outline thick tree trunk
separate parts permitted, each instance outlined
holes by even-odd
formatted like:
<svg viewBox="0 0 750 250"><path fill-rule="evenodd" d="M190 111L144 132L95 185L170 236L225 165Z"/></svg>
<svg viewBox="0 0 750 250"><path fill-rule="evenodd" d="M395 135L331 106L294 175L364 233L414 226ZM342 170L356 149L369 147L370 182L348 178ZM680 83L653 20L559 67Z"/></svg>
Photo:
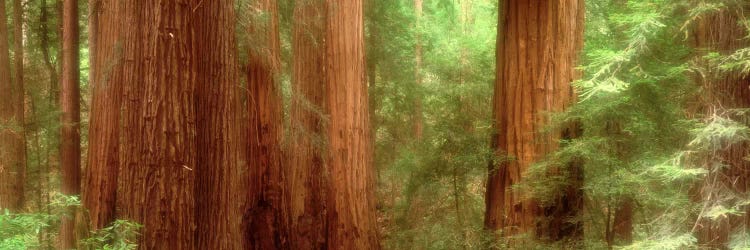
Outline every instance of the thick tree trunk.
<svg viewBox="0 0 750 250"><path fill-rule="evenodd" d="M242 214L239 209L242 202L238 202L236 198L243 196L233 188L232 183L236 183L241 169L246 169L246 163L241 161L242 151L247 149L240 142L240 121L239 117L240 105L238 92L239 74L236 55L237 51L235 26L236 20L232 0L213 0L211 1L193 1L193 10L187 9L181 11L191 11L196 13L188 21L193 23L195 32L195 42L193 52L197 76L195 90L196 97L197 137L197 154L195 202L197 202L195 223L200 227L196 231L197 249L239 249L242 242L240 226Z"/></svg>
<svg viewBox="0 0 750 250"><path fill-rule="evenodd" d="M0 2L0 209L8 209L11 211L18 211L22 209L23 205L23 180L25 169L25 143L23 134L23 104L22 106L23 95L20 88L15 83L11 81L11 73L9 49L9 33L7 27L7 21L5 1Z"/></svg>
<svg viewBox="0 0 750 250"><path fill-rule="evenodd" d="M328 173L326 165L326 127L323 115L327 99L325 88L324 64L323 23L325 16L323 0L313 0L309 1L297 1L294 12L293 43L293 50L295 57L293 66L292 93L290 116L291 120L289 157L289 192L291 196L290 213L291 234L290 243L291 249L324 249L326 245L326 235L327 225L326 206L327 188L329 184Z"/></svg>
<svg viewBox="0 0 750 250"><path fill-rule="evenodd" d="M331 180L328 190L327 211L328 229L327 249L380 249L375 216L374 172L372 168L367 85L365 76L364 47L363 6L361 0L326 0L326 79L328 98L328 110L330 117L328 132L329 147L328 158Z"/></svg>
<svg viewBox="0 0 750 250"><path fill-rule="evenodd" d="M83 200L83 205L88 211L90 222L89 229L96 230L108 226L115 218L116 195L120 160L120 143L121 107L123 84L123 71L124 56L122 50L125 26L124 17L125 6L123 1L116 0L95 0L97 8L93 9L90 18L96 20L95 25L89 27L92 38L97 43L91 54L90 84L93 90L90 117L87 167L85 174L85 186Z"/></svg>
<svg viewBox="0 0 750 250"><path fill-rule="evenodd" d="M121 2L125 8L118 10L124 14L125 26L120 28L125 32L123 39L114 43L122 50L124 100L122 104L121 152L118 181L117 198L118 218L135 221L143 225L138 243L140 249L195 249L196 235L196 226L208 227L195 221L196 201L206 204L216 205L212 199L198 200L194 194L194 180L200 167L198 158L207 153L199 150L200 146L217 146L214 142L204 141L202 145L197 142L196 127L199 122L215 122L207 116L201 116L196 112L198 102L204 100L196 98L195 73L192 62L197 59L193 53L193 35L190 23L205 21L192 15L194 7L174 1L143 1L131 0ZM98 46L104 47L106 36L101 33ZM202 90L205 96L216 95L216 90ZM102 4L103 8L117 6L116 1L110 6ZM106 67L95 70L102 74ZM226 197L220 193L213 193L217 197ZM106 26L104 18L99 20ZM100 28L99 33L108 32ZM213 231L218 235L224 232Z"/></svg>
<svg viewBox="0 0 750 250"><path fill-rule="evenodd" d="M504 236L528 234L532 237L543 238L549 235L548 229L537 223L544 212L533 198L511 187L523 181L527 170L530 165L558 147L557 142L559 134L543 134L538 131L547 124L546 113L563 111L575 97L570 83L579 75L575 70L577 54L582 38L583 1L541 0L519 1L505 0L503 6L504 14L499 16L497 58L497 75L493 106L496 134L492 136L493 146L497 155L513 157L513 160L505 161L490 166L489 179L487 184L485 226L489 230L501 230Z"/></svg>
<svg viewBox="0 0 750 250"><path fill-rule="evenodd" d="M62 114L61 125L61 165L62 183L61 192L65 195L74 196L80 194L80 105L79 78L79 53L78 0L65 0L63 9L63 39L62 44L63 56L62 60L61 103ZM59 239L60 249L69 249L76 248L75 225L75 215L77 210L73 207L69 207L67 215L62 217Z"/></svg>
<svg viewBox="0 0 750 250"><path fill-rule="evenodd" d="M282 108L279 77L280 69L280 44L278 24L278 8L276 0L258 0L253 3L252 10L257 12L251 14L254 18L249 25L249 37L254 38L249 54L249 62L247 72L248 88L249 132L248 144L249 170L249 205L245 212L243 219L247 248L254 249L288 249L288 208L285 185L285 172L283 167L281 143L282 135Z"/></svg>
<svg viewBox="0 0 750 250"><path fill-rule="evenodd" d="M731 193L746 194L750 189L750 181L747 176L750 169L750 163L745 158L750 152L750 143L744 142L729 147L717 153L714 160L718 160L727 167L718 172L712 172L706 179L695 195L699 202L708 208L720 205L728 206L724 202L742 202L726 195ZM710 116L715 114L728 115L731 119L750 126L750 120L745 116L725 113L726 110L750 107L750 77L734 73L725 74L717 72L709 72L709 77L701 80L704 93L705 114ZM717 13L713 13L700 19L695 28L694 45L699 49L705 49L718 52L723 55L729 54L738 49L748 47L746 28L741 24L742 20L735 11L743 10L723 10ZM714 220L707 218L699 218L695 228L699 244L706 247L717 248L726 248L732 234L743 227L746 231L750 224L750 216L744 215L732 215ZM746 213L750 212L750 208L746 206Z"/></svg>

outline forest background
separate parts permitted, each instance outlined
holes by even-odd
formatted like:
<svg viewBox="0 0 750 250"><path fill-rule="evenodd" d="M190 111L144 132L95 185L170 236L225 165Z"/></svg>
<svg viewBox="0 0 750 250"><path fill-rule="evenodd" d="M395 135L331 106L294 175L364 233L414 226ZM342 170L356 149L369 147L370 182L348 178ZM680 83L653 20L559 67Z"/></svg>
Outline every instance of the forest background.
<svg viewBox="0 0 750 250"><path fill-rule="evenodd" d="M750 2L743 0L291 0L146 1L124 0L1 0L0 9L0 185L0 249L402 249L750 249L750 179L750 119L750 20L746 15Z"/></svg>

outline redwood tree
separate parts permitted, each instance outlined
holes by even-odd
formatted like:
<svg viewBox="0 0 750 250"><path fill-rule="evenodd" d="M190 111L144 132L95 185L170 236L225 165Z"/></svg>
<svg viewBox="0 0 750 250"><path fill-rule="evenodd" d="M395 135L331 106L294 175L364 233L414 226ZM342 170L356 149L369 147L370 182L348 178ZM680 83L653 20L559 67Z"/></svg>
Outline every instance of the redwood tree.
<svg viewBox="0 0 750 250"><path fill-rule="evenodd" d="M196 213L195 223L199 227L196 231L197 249L240 249L240 212L236 198L243 196L232 188L241 169L246 167L241 160L241 151L245 150L240 140L239 99L239 74L236 55L237 51L235 32L236 19L232 0L213 0L211 1L191 1L194 7L179 10L195 14L180 22L192 23L194 31L193 37L192 58L196 75L195 84L195 102L187 101L184 105L195 104L197 158L197 165L186 164L188 168L195 165L195 191Z"/></svg>
<svg viewBox="0 0 750 250"><path fill-rule="evenodd" d="M79 80L79 53L78 0L65 0L63 4L62 55L61 94L60 98L62 111L61 154L62 194L71 196L80 194L80 103ZM76 248L75 221L76 208L71 207L68 214L62 218L59 240L61 250Z"/></svg>
<svg viewBox="0 0 750 250"><path fill-rule="evenodd" d="M719 206L732 207L731 202L738 203L744 202L743 198L750 190L750 182L748 175L750 164L746 157L750 152L750 142L741 142L718 150L709 161L716 161L725 166L718 169L709 169L710 174L705 177L704 181L694 194L701 205L708 209ZM750 76L736 72L720 72L715 65L707 64L708 72L704 72L699 80L702 88L703 97L704 113L709 118L715 115L725 116L746 126L750 123L747 116L727 111L734 109L745 109L750 107ZM749 44L747 38L747 31L744 25L743 5L736 8L724 9L717 12L707 14L696 22L693 39L694 45L700 52L707 51L714 51L722 55L727 55L739 49L746 48ZM750 225L749 207L745 205L744 214L730 214L713 219L705 217L699 218L694 228L699 244L706 247L717 248L726 248L733 234L739 232L744 233L741 229L746 230Z"/></svg>
<svg viewBox="0 0 750 250"><path fill-rule="evenodd" d="M327 194L327 249L379 249L377 228L375 216L374 171L372 167L367 86L365 79L363 5L361 0L326 0L325 9L326 13L325 36L325 66L327 93L327 109L330 116L328 127L328 158L330 181Z"/></svg>
<svg viewBox="0 0 750 250"><path fill-rule="evenodd" d="M85 174L85 185L83 199L83 205L87 209L90 222L90 229L94 230L104 228L115 219L115 205L120 157L120 138L121 108L123 84L123 57L122 47L125 27L124 17L125 5L116 0L102 0L94 2L90 16L92 26L89 27L90 40L91 54L90 86L92 87L92 98L89 127L87 168Z"/></svg>
<svg viewBox="0 0 750 250"><path fill-rule="evenodd" d="M256 249L283 249L288 248L288 201L285 197L286 190L284 184L285 178L282 160L281 142L282 136L282 108L279 77L280 69L280 44L278 24L278 8L276 0L258 0L253 3L252 9L254 18L249 25L249 36L251 40L249 55L249 62L247 70L249 123L248 142L249 201L249 205L244 214L243 220L248 247Z"/></svg>
<svg viewBox="0 0 750 250"><path fill-rule="evenodd" d="M546 212L534 198L511 187L522 182L530 165L558 147L557 142L561 135L556 132L544 133L539 130L548 124L547 113L563 111L574 98L571 83L578 75L575 69L577 53L581 45L583 22L583 1L541 0L518 1L506 0L502 8L504 13L499 16L497 48L497 67L493 109L494 127L497 132L492 137L492 145L497 155L509 157L513 159L491 164L486 194L485 227L489 230L501 230L505 237L524 233L541 238L554 234L545 230L557 230L561 228L546 228L540 222Z"/></svg>
<svg viewBox="0 0 750 250"><path fill-rule="evenodd" d="M326 163L326 146L325 141L326 129L322 111L326 104L326 89L325 77L322 73L324 68L323 20L324 22L323 0L311 0L309 1L297 1L294 11L292 42L294 58L292 80L292 90L290 114L290 140L288 154L288 167L289 177L287 181L290 195L290 244L293 249L324 249L326 244L326 202L328 181Z"/></svg>
<svg viewBox="0 0 750 250"><path fill-rule="evenodd" d="M124 97L120 107L122 115L120 134L120 162L118 172L118 186L116 198L118 218L131 220L143 225L138 243L140 249L194 249L196 241L196 202L194 181L201 152L196 137L196 124L209 117L197 115L195 102L197 104L195 77L193 32L190 24L203 21L192 14L194 7L174 1L145 1L129 0L120 2L125 22L120 28L124 33L120 41L115 41L116 50L120 49L123 70L122 85ZM104 16L100 17L101 26L106 26ZM104 46L105 41L100 39L97 46ZM107 68L98 68L97 72L103 73ZM211 199L200 202L210 203ZM204 141L207 146L215 146ZM213 93L205 90L206 95Z"/></svg>
<svg viewBox="0 0 750 250"><path fill-rule="evenodd" d="M25 142L23 128L23 94L22 87L18 85L20 81L14 82L11 81L11 72L9 50L9 35L7 27L7 21L5 1L0 2L0 209L8 209L12 211L17 211L22 209L24 197L23 192L23 188L25 168Z"/></svg>

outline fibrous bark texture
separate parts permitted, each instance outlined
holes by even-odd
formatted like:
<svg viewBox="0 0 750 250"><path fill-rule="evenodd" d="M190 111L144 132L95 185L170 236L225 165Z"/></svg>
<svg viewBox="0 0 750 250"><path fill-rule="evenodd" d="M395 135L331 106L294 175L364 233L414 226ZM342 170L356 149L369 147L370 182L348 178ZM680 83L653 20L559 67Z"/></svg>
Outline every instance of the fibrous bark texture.
<svg viewBox="0 0 750 250"><path fill-rule="evenodd" d="M750 163L746 157L750 152L750 143L742 142L727 147L715 154L713 161L719 161L724 167L719 172L711 171L695 195L698 200L705 209L720 206L731 207L726 202L742 202L750 189ZM716 115L724 116L746 125L750 125L747 116L739 115L727 111L733 109L750 108L750 77L734 72L706 72L700 80L704 93L705 99L701 101L705 106L705 115L709 117ZM726 56L737 50L748 46L746 30L742 23L741 8L724 10L705 16L696 23L694 38L694 45L701 51L714 51ZM699 218L695 228L699 244L707 247L720 249L727 248L732 234L746 230L750 225L750 216L746 215L750 211L750 207L745 206L745 215L732 215L714 220L706 217ZM716 66L708 65L709 69Z"/></svg>
<svg viewBox="0 0 750 250"><path fill-rule="evenodd" d="M194 35L195 42L192 57L195 62L195 71L197 75L195 90L195 99L197 123L197 157L195 193L196 208L195 221L198 227L196 231L197 249L239 249L242 242L240 235L241 215L239 210L240 204L235 197L243 197L234 190L232 184L237 182L239 170L246 167L241 158L241 152L246 149L241 145L239 119L240 104L238 96L239 82L238 60L235 56L237 49L235 34L236 19L232 0L213 0L211 1L192 1L194 7L180 11L190 11L194 13L190 21L194 27Z"/></svg>
<svg viewBox="0 0 750 250"><path fill-rule="evenodd" d="M118 170L120 163L120 145L121 107L123 84L122 80L123 76L122 68L124 59L123 49L125 22L125 5L123 1L113 0L94 0L90 18L95 20L90 27L90 34L95 42L91 55L90 84L92 88L92 98L89 127L87 167L85 173L85 191L83 197L83 204L87 211L90 222L89 229L94 230L104 228L115 219L115 212Z"/></svg>
<svg viewBox="0 0 750 250"><path fill-rule="evenodd" d="M123 72L122 84L123 90L120 153L117 193L116 197L118 218L131 220L143 225L138 243L140 249L194 249L196 240L196 198L194 194L194 181L198 167L200 154L196 131L198 121L195 79L193 34L190 23L205 21L192 17L193 6L176 1L131 1L119 1L123 8L118 10L124 15L123 36L116 44L115 51L121 51ZM106 47L105 36L99 36L98 47ZM215 90L203 90L205 95L216 94ZM101 19L102 25L106 25L107 20ZM200 202L209 203L213 201L208 199ZM105 67L96 71L107 71ZM118 5L116 0L111 5Z"/></svg>
<svg viewBox="0 0 750 250"><path fill-rule="evenodd" d="M279 76L280 68L280 43L278 25L278 8L276 0L256 0L251 8L253 19L249 25L248 36L252 38L247 73L248 86L249 136L248 140L249 204L245 211L243 219L247 247L253 249L288 249L288 202L286 198L285 172L283 167L281 142L282 138L282 109Z"/></svg>
<svg viewBox="0 0 750 250"><path fill-rule="evenodd" d="M9 33L7 27L7 20L5 1L0 4L0 209L8 209L12 211L17 211L23 208L23 181L25 170L25 143L23 127L23 95L22 88L15 82L11 82L11 73L9 49Z"/></svg>
<svg viewBox="0 0 750 250"><path fill-rule="evenodd" d="M494 122L497 133L492 136L492 145L497 155L509 157L513 159L491 164L487 185L485 227L489 230L501 230L503 236L528 234L532 237L542 238L554 236L555 232L547 232L547 230L557 230L543 225L542 215L549 212L542 209L537 201L518 190L510 187L523 181L530 165L558 147L558 140L563 132L571 135L573 131L564 131L546 133L539 132L548 122L547 113L563 111L575 97L570 83L580 75L575 69L577 53L581 46L583 17L583 1L543 0L516 1L506 0L503 7L504 13L499 18L497 48L497 72L493 106ZM577 209L578 205L568 204L569 209ZM561 211L552 211L555 215Z"/></svg>
<svg viewBox="0 0 750 250"><path fill-rule="evenodd" d="M326 104L326 84L324 74L324 65L323 22L325 17L323 9L323 0L312 0L308 1L297 1L294 12L293 43L293 52L295 56L293 67L292 92L290 114L290 140L288 154L288 170L289 176L288 183L290 198L290 245L292 249L324 249L326 245L326 201L329 172L326 167L326 128L323 114Z"/></svg>
<svg viewBox="0 0 750 250"><path fill-rule="evenodd" d="M325 8L326 14L325 38L326 46L326 83L328 96L327 107L330 119L328 126L328 161L331 179L327 194L327 249L379 249L378 236L375 217L374 170L372 169L367 84L365 80L363 6L361 0L326 0Z"/></svg>
<svg viewBox="0 0 750 250"><path fill-rule="evenodd" d="M63 32L62 51L61 94L60 98L62 114L61 143L60 151L61 155L61 170L62 180L61 193L71 196L80 194L80 162L81 164L80 124L79 53L78 0L65 0L63 4ZM58 238L61 249L71 249L76 247L75 222L76 209L72 206L69 210L70 216L62 216L60 234Z"/></svg>

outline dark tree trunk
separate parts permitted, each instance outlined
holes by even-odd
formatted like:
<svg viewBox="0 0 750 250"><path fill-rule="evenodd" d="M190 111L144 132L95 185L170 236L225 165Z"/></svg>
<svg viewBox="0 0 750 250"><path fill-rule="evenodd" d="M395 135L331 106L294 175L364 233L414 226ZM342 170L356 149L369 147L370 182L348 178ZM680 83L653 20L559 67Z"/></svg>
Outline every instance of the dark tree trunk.
<svg viewBox="0 0 750 250"><path fill-rule="evenodd" d="M248 87L249 134L248 142L249 170L249 206L246 210L243 219L247 247L251 249L288 249L288 200L286 196L285 173L282 158L281 142L282 136L282 108L279 75L280 71L280 45L278 23L278 8L276 0L259 0L254 2L252 9L256 13L250 13L254 18L249 25L249 37L252 37L247 73Z"/></svg>
<svg viewBox="0 0 750 250"><path fill-rule="evenodd" d="M323 41L323 22L325 18L323 0L312 0L310 1L297 1L294 12L293 43L293 52L295 56L293 67L292 92L290 116L291 120L290 126L289 173L289 178L288 182L291 199L290 221L291 229L290 245L292 249L324 249L326 245L327 230L326 201L329 180L326 174L326 128L323 115L327 99L325 78L323 74L325 49Z"/></svg>

